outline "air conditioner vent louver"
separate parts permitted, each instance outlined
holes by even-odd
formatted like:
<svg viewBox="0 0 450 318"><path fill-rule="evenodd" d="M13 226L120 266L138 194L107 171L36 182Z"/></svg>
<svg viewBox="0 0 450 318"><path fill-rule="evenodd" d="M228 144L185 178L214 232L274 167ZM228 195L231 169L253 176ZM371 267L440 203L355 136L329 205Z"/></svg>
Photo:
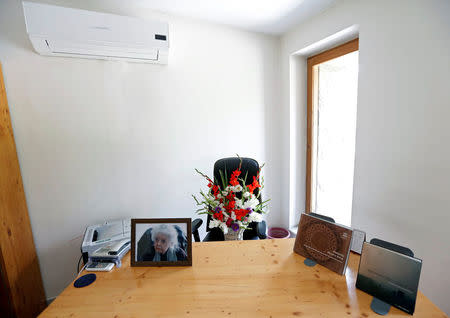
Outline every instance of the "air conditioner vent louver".
<svg viewBox="0 0 450 318"><path fill-rule="evenodd" d="M158 61L158 50L141 47L142 48L120 47L108 45L82 43L59 41L52 41L46 40L48 46L51 52L57 54L63 54L86 55L98 57L117 58L137 59Z"/></svg>

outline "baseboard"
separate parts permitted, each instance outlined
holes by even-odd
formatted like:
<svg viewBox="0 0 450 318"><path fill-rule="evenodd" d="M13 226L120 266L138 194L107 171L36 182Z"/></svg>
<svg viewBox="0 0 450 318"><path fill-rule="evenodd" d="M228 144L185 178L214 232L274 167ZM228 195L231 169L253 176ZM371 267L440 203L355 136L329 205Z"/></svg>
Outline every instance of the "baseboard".
<svg viewBox="0 0 450 318"><path fill-rule="evenodd" d="M51 297L46 299L47 306L48 306L57 298L55 297Z"/></svg>

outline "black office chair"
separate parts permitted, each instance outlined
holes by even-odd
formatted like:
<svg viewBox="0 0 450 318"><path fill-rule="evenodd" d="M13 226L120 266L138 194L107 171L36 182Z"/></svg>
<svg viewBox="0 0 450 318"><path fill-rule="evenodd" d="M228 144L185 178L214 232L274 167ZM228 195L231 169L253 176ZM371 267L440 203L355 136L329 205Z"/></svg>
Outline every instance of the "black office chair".
<svg viewBox="0 0 450 318"><path fill-rule="evenodd" d="M258 177L259 165L256 160L249 158L239 158L233 157L231 158L226 158L216 161L214 165L214 182L222 186L220 170L228 180L234 170L238 169L241 163L241 177L244 178L247 174L246 183L250 185L253 181L253 176ZM245 230L243 234L243 240L253 240L264 239L267 237L266 232L266 224L264 220L260 222L253 222L249 224L249 229ZM211 219L210 215L207 216L206 229L207 233L203 241L224 241L224 233L218 228L209 229L209 223ZM196 242L200 242L200 237L198 231L203 222L201 219L195 219L192 223L192 233ZM255 196L259 194L259 188L254 191ZM262 202L260 195L259 201Z"/></svg>

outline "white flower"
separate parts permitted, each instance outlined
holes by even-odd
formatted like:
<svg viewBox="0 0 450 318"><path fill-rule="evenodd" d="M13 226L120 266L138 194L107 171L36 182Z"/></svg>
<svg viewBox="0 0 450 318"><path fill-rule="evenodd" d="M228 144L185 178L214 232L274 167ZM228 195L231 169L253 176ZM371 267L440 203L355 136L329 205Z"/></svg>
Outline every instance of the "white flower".
<svg viewBox="0 0 450 318"><path fill-rule="evenodd" d="M259 205L259 200L254 196L253 195L250 199L245 201L242 205L242 209L245 209L250 208L252 209L257 208L255 207Z"/></svg>
<svg viewBox="0 0 450 318"><path fill-rule="evenodd" d="M234 192L241 192L243 189L243 187L239 184L237 185L232 187Z"/></svg>
<svg viewBox="0 0 450 318"><path fill-rule="evenodd" d="M225 235L226 234L228 233L228 228L226 224L222 222L220 222L220 227Z"/></svg>
<svg viewBox="0 0 450 318"><path fill-rule="evenodd" d="M236 217L235 212L232 212L231 214L231 218L234 220L236 220Z"/></svg>
<svg viewBox="0 0 450 318"><path fill-rule="evenodd" d="M233 193L241 192L243 189L243 187L239 184L235 186L227 186L225 190L229 192L230 191L235 192Z"/></svg>
<svg viewBox="0 0 450 318"><path fill-rule="evenodd" d="M219 226L221 222L218 220L213 219L211 220L210 220L209 224L209 228L212 228L219 227Z"/></svg>
<svg viewBox="0 0 450 318"><path fill-rule="evenodd" d="M246 198L250 197L251 193L250 195L250 192L245 192L243 195L244 198Z"/></svg>
<svg viewBox="0 0 450 318"><path fill-rule="evenodd" d="M238 198L236 198L235 202L235 206L237 209L241 209L242 207L242 200Z"/></svg>
<svg viewBox="0 0 450 318"><path fill-rule="evenodd" d="M231 191L235 193L240 192L243 190L243 187L239 184L235 186L232 186L228 185L222 192L222 193L224 196L228 195Z"/></svg>
<svg viewBox="0 0 450 318"><path fill-rule="evenodd" d="M253 213L250 213L248 217L248 221L249 223L254 222L261 222L262 220L262 216L261 214L256 212L251 212Z"/></svg>

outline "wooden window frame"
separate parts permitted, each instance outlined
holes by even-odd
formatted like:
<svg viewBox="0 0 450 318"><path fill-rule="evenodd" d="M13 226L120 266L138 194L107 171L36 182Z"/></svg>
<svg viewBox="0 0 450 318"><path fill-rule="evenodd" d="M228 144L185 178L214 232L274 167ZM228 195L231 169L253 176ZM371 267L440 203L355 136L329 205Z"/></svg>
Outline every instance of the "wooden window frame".
<svg viewBox="0 0 450 318"><path fill-rule="evenodd" d="M355 39L333 48L308 58L307 61L307 143L306 178L306 186L305 209L306 213L314 212L312 205L313 176L312 170L314 162L314 157L315 141L313 138L315 135L317 111L316 98L318 90L318 69L318 65L325 62L359 50L359 38Z"/></svg>

